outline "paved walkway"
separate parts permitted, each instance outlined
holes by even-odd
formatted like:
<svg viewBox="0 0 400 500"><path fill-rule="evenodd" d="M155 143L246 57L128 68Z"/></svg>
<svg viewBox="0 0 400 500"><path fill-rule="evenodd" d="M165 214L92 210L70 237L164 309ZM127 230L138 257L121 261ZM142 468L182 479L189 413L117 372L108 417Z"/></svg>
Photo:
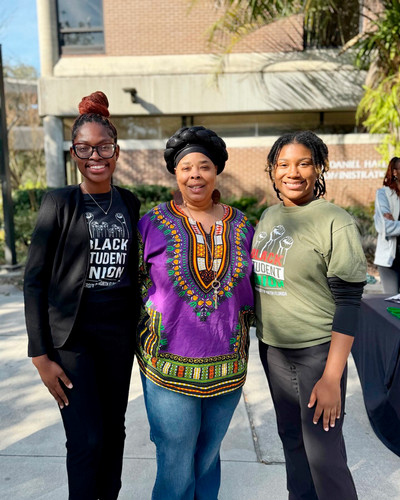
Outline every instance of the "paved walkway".
<svg viewBox="0 0 400 500"><path fill-rule="evenodd" d="M58 410L26 354L26 336L23 315L22 292L9 285L1 285L0 293L0 500L40 499L67 500L64 436ZM277 434L272 405L262 368L257 357L257 342L253 338L248 378L242 398L222 447L222 483L219 500L283 500L287 498L283 454ZM400 499L400 459L386 448L375 436L369 424L365 411L357 374L353 363L350 359L345 435L348 453L348 459L361 500L375 500ZM123 483L120 500L149 500L155 473L155 450L148 438L149 432L137 368L135 364L127 414L127 438L124 459Z"/></svg>

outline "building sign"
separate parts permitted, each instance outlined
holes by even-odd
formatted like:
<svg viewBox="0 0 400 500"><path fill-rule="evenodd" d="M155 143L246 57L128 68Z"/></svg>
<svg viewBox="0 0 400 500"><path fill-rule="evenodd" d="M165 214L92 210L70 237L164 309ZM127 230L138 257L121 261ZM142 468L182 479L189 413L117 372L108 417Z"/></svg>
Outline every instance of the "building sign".
<svg viewBox="0 0 400 500"><path fill-rule="evenodd" d="M355 180L374 179L383 178L385 174L387 166L383 160L352 160L336 161L332 160L329 164L330 168L328 172L324 175L327 180Z"/></svg>

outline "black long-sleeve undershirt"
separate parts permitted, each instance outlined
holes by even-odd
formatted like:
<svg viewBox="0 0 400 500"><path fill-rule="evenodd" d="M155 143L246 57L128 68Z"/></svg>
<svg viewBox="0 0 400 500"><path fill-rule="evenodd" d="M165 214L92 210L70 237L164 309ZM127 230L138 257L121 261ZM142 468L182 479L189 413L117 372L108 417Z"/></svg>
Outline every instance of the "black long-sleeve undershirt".
<svg viewBox="0 0 400 500"><path fill-rule="evenodd" d="M333 320L332 330L340 333L352 336L356 334L358 326L360 305L364 286L366 282L359 282L353 283L345 281L337 277L328 277L328 283L336 305L336 309Z"/></svg>

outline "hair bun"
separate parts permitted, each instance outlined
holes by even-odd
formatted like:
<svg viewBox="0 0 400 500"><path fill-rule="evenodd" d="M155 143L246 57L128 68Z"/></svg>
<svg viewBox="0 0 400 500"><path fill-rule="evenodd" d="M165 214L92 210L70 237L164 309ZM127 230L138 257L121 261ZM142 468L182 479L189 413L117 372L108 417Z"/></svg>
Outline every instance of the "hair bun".
<svg viewBox="0 0 400 500"><path fill-rule="evenodd" d="M107 98L105 94L101 91L96 91L89 95L90 96L83 97L78 107L80 115L91 113L98 114L109 118L110 114L108 110L109 103Z"/></svg>
<svg viewBox="0 0 400 500"><path fill-rule="evenodd" d="M194 126L190 127L184 127L180 129L167 141L164 153L164 158L166 162L167 169L173 174L175 173L174 168L175 167L174 160L177 155L181 151L188 145L198 145L202 146L210 152L215 160L218 175L223 171L228 155L225 142L213 131L202 126Z"/></svg>

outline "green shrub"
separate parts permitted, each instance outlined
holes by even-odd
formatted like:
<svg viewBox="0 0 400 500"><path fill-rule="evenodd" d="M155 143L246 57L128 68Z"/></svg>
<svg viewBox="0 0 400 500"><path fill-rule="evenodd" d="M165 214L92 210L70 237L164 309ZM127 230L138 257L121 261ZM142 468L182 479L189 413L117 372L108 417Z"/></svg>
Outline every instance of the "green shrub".
<svg viewBox="0 0 400 500"><path fill-rule="evenodd" d="M32 231L35 225L39 208L43 197L47 189L43 188L35 188L31 189L23 189L15 190L12 195L13 204L14 226L15 247L18 263L22 264L26 261L27 250L30 243ZM1 218L0 245L0 264L5 264L4 245L4 232L3 221ZM3 215L3 208L1 205L1 215Z"/></svg>
<svg viewBox="0 0 400 500"><path fill-rule="evenodd" d="M360 233L362 246L368 263L373 265L376 245L376 232L373 218L374 216L374 202L369 205L365 206L356 205L347 207L344 208L355 218Z"/></svg>
<svg viewBox="0 0 400 500"><path fill-rule="evenodd" d="M376 237L376 232L374 224L374 202L366 206L354 205L355 206L343 207L355 218L358 227L362 236L368 234Z"/></svg>
<svg viewBox="0 0 400 500"><path fill-rule="evenodd" d="M21 189L13 192L14 223L15 231L15 236L17 259L18 263L25 263L27 251L30 244L32 232L36 222L39 208L44 194L49 190L44 188L35 188L31 189Z"/></svg>
<svg viewBox="0 0 400 500"><path fill-rule="evenodd" d="M13 201L14 213L17 214L24 210L29 210L37 212L40 206L42 199L44 195L50 189L44 188L33 188L31 189L20 189L14 191L12 197Z"/></svg>
<svg viewBox="0 0 400 500"><path fill-rule="evenodd" d="M230 198L224 201L224 203L239 209L246 215L252 225L255 226L258 222L263 212L268 206L266 203L262 204L261 205L256 197L243 197L238 199Z"/></svg>
<svg viewBox="0 0 400 500"><path fill-rule="evenodd" d="M138 185L136 186L122 186L125 188L136 194L139 199L141 203L140 212L141 217L155 206L163 202L166 202L172 199L174 189L172 188L160 185Z"/></svg>

